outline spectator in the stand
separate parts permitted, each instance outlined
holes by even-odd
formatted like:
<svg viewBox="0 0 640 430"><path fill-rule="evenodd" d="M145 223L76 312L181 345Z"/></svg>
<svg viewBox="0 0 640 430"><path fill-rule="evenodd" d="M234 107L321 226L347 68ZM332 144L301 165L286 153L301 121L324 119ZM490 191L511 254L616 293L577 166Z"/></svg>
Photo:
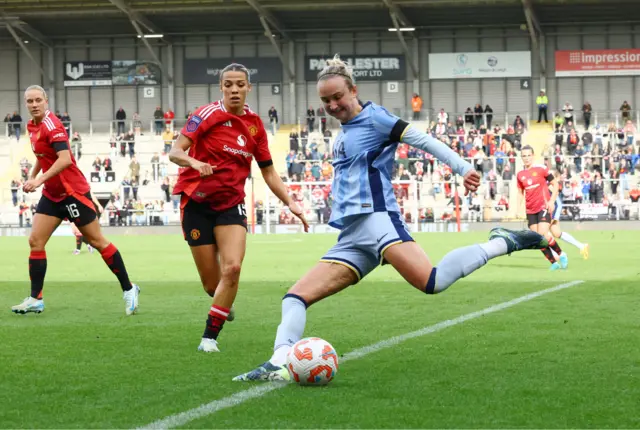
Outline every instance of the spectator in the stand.
<svg viewBox="0 0 640 430"><path fill-rule="evenodd" d="M323 133L323 136L325 148L325 153L330 153L330 146L332 135L332 134L331 130L327 129L325 129Z"/></svg>
<svg viewBox="0 0 640 430"><path fill-rule="evenodd" d="M138 196L139 180L135 177L133 178L132 179L131 183L133 198L134 200L138 200Z"/></svg>
<svg viewBox="0 0 640 430"><path fill-rule="evenodd" d="M275 132L278 128L278 113L275 107L273 106L272 105L268 112L268 115L270 123L272 134L276 135L275 134Z"/></svg>
<svg viewBox="0 0 640 430"><path fill-rule="evenodd" d="M74 132L70 142L71 150L72 154L75 156L77 160L80 160L82 156L82 139L79 133L80 132Z"/></svg>
<svg viewBox="0 0 640 430"><path fill-rule="evenodd" d="M115 115L117 123L117 134L121 135L125 133L125 127L126 113L122 107L120 107L116 113Z"/></svg>
<svg viewBox="0 0 640 430"><path fill-rule="evenodd" d="M18 204L18 191L21 187L22 185L19 179L20 178L15 178L11 181L10 185L13 205L15 208Z"/></svg>
<svg viewBox="0 0 640 430"><path fill-rule="evenodd" d="M573 122L574 122L574 117L573 115L574 109L570 102L567 101L563 107L562 110L564 114L565 121L566 123Z"/></svg>
<svg viewBox="0 0 640 430"><path fill-rule="evenodd" d="M103 164L101 159L97 156L93 163L92 162L92 166L95 172L100 172Z"/></svg>
<svg viewBox="0 0 640 430"><path fill-rule="evenodd" d="M27 226L30 226L30 219L29 215L30 215L29 207L24 201L20 203L19 208L19 224L20 228L24 227L24 221L26 218L26 222Z"/></svg>
<svg viewBox="0 0 640 430"><path fill-rule="evenodd" d="M173 144L174 138L174 134L171 130L170 127L166 127L163 133L162 132L162 137L164 145L163 150L164 153L169 153Z"/></svg>
<svg viewBox="0 0 640 430"><path fill-rule="evenodd" d="M193 112L189 110L185 115L185 119L187 119L187 120L191 117L192 113Z"/></svg>
<svg viewBox="0 0 640 430"><path fill-rule="evenodd" d="M288 175L289 178L292 178L294 171L293 173L293 168L295 163L296 157L296 152L292 148L289 153L286 157L286 163Z"/></svg>
<svg viewBox="0 0 640 430"><path fill-rule="evenodd" d="M317 110L317 116L320 120L320 132L323 133L327 130L327 116L323 106L320 106Z"/></svg>
<svg viewBox="0 0 640 430"><path fill-rule="evenodd" d="M14 111L13 115L11 118L11 122L13 126L13 131L16 138L19 141L21 133L22 123L22 118L18 112Z"/></svg>
<svg viewBox="0 0 640 430"><path fill-rule="evenodd" d="M548 123L547 113L548 105L548 98L544 90L541 90L538 97L536 98L536 102L538 109L538 119L537 123L540 123L543 116L544 116L545 123Z"/></svg>
<svg viewBox="0 0 640 430"><path fill-rule="evenodd" d="M625 100L621 106L620 109L622 116L623 121L630 119L631 107L627 101Z"/></svg>
<svg viewBox="0 0 640 430"><path fill-rule="evenodd" d="M309 132L313 132L314 131L315 119L315 113L314 108L310 106L306 113L306 117L307 125Z"/></svg>
<svg viewBox="0 0 640 430"><path fill-rule="evenodd" d="M479 103L474 106L474 119L475 129L479 129L482 124L484 123L483 118L483 109L482 107Z"/></svg>
<svg viewBox="0 0 640 430"><path fill-rule="evenodd" d="M160 160L158 152L154 153L150 160L150 161L152 168L152 172L153 182L157 182L159 178L159 166Z"/></svg>
<svg viewBox="0 0 640 430"><path fill-rule="evenodd" d="M140 116L136 111L132 116L132 123L133 131L134 135L138 136L142 135L142 122L140 118Z"/></svg>
<svg viewBox="0 0 640 430"><path fill-rule="evenodd" d="M521 115L517 115L515 118L513 125L514 129L516 132L521 134L524 132L525 128L525 124L523 120L520 116Z"/></svg>
<svg viewBox="0 0 640 430"><path fill-rule="evenodd" d="M411 104L413 115L413 121L419 121L420 119L423 102L422 98L416 93L414 93L412 97Z"/></svg>
<svg viewBox="0 0 640 430"><path fill-rule="evenodd" d="M583 117L585 124L585 129L588 130L591 124L592 108L591 104L589 102L585 102L582 107Z"/></svg>
<svg viewBox="0 0 640 430"><path fill-rule="evenodd" d="M164 114L162 108L158 105L155 110L153 115L154 119L155 131L155 135L157 136L161 135L163 128L163 122Z"/></svg>
<svg viewBox="0 0 640 430"><path fill-rule="evenodd" d="M474 124L474 114L473 110L469 107L468 107L465 112L465 124Z"/></svg>
<svg viewBox="0 0 640 430"><path fill-rule="evenodd" d="M289 136L289 149L294 152L294 154L298 152L299 150L299 143L298 138L299 138L298 134L295 129L292 129Z"/></svg>
<svg viewBox="0 0 640 430"><path fill-rule="evenodd" d="M105 157L102 164L105 171L105 172L109 172L112 171L112 163L111 159L107 156L108 157Z"/></svg>
<svg viewBox="0 0 640 430"><path fill-rule="evenodd" d="M634 142L636 132L636 128L633 124L631 120L627 120L624 127L624 133L626 141L626 145L631 146L635 143Z"/></svg>
<svg viewBox="0 0 640 430"><path fill-rule="evenodd" d="M484 111L486 118L486 123L487 129L491 129L491 127L493 116L493 110L488 103L485 107Z"/></svg>
<svg viewBox="0 0 640 430"><path fill-rule="evenodd" d="M164 201L166 202L170 202L171 200L171 190L172 192L170 181L168 177L165 177L161 186L161 188L164 193Z"/></svg>
<svg viewBox="0 0 640 430"><path fill-rule="evenodd" d="M10 123L12 115L11 114L7 114L5 117L3 123L4 121L7 136L10 136L13 132L13 131L10 126Z"/></svg>
<svg viewBox="0 0 640 430"><path fill-rule="evenodd" d="M133 158L135 154L135 136L133 132L134 131L131 131L124 134L123 140L127 145L128 143L129 154L130 158Z"/></svg>
<svg viewBox="0 0 640 430"><path fill-rule="evenodd" d="M70 129L71 131L71 120L70 116L68 112L64 112L59 118L63 125L68 136L72 135L71 134Z"/></svg>
<svg viewBox="0 0 640 430"><path fill-rule="evenodd" d="M567 137L567 151L571 154L573 154L580 142L580 139L575 129L571 129Z"/></svg>
<svg viewBox="0 0 640 430"><path fill-rule="evenodd" d="M173 109L169 109L164 113L165 125L170 127L171 129L173 126L173 122L175 118L175 113L171 110Z"/></svg>
<svg viewBox="0 0 640 430"><path fill-rule="evenodd" d="M131 179L136 181L139 182L140 176L140 164L135 156L133 156L130 163L129 167Z"/></svg>
<svg viewBox="0 0 640 430"><path fill-rule="evenodd" d="M564 118L561 116L559 112L556 112L555 116L553 120L554 128L556 133L561 132L562 132L562 127L564 126L565 122Z"/></svg>
<svg viewBox="0 0 640 430"><path fill-rule="evenodd" d="M440 124L446 124L448 121L448 115L442 107L437 116L437 123Z"/></svg>
<svg viewBox="0 0 640 430"><path fill-rule="evenodd" d="M302 127L302 129L300 133L300 140L301 148L300 148L302 153L305 153L308 142L308 138L309 132L307 128L308 127Z"/></svg>

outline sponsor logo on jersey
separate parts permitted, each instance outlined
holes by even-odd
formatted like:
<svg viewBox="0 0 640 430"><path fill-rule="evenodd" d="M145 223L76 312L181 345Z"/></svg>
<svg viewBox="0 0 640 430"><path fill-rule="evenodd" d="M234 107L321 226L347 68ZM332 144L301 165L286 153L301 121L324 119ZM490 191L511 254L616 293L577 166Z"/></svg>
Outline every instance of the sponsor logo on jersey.
<svg viewBox="0 0 640 430"><path fill-rule="evenodd" d="M237 139L237 142L240 147L244 147L246 144L246 139L243 135L239 135Z"/></svg>
<svg viewBox="0 0 640 430"><path fill-rule="evenodd" d="M249 129L251 136L256 136L258 132L258 128L254 125L250 125L249 128Z"/></svg>
<svg viewBox="0 0 640 430"><path fill-rule="evenodd" d="M199 230L197 229L192 229L190 233L192 240L194 240L194 241L199 239L201 234Z"/></svg>
<svg viewBox="0 0 640 430"><path fill-rule="evenodd" d="M223 126L229 127L233 127L232 126L231 120L225 122L224 121Z"/></svg>
<svg viewBox="0 0 640 430"><path fill-rule="evenodd" d="M67 138L66 137L65 133L61 132L56 134L53 137L53 139L63 138Z"/></svg>
<svg viewBox="0 0 640 430"><path fill-rule="evenodd" d="M226 145L224 145L223 148L223 150L234 154L241 155L247 158L251 158L253 155L250 153L249 152L234 148L231 148Z"/></svg>
<svg viewBox="0 0 640 430"><path fill-rule="evenodd" d="M186 128L187 132L195 132L199 126L202 122L202 118L198 116L194 115L192 115L187 123Z"/></svg>

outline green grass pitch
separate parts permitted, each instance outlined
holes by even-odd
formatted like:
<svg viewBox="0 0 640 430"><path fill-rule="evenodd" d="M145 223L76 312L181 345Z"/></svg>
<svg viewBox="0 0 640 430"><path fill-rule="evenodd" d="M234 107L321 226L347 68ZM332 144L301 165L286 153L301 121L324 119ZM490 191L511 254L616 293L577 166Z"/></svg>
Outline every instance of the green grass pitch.
<svg viewBox="0 0 640 430"><path fill-rule="evenodd" d="M548 272L548 264L540 252L528 251L495 260L438 296L427 296L408 286L390 267L379 268L358 285L309 308L306 334L326 338L340 354L573 280L586 282L437 332L417 338L342 365L335 380L326 388L303 388L292 385L185 424L191 428L640 428L640 349L639 232L573 232L577 238L591 243L591 258L585 262L571 245L560 242L571 258L568 271ZM74 238L55 237L47 247L48 269L44 292L46 311L39 315L13 315L8 309L28 295L27 239L0 237L0 428L134 428L248 389L250 384L231 382L232 377L255 367L270 356L283 294L335 241L336 235L250 236L236 307L237 319L226 325L220 337L221 354L208 355L196 352L211 300L203 291L187 246L180 236L115 236L111 238L120 249L131 276L142 288L139 315L125 318L122 292L98 253L73 256ZM415 236L435 263L452 248L485 240L486 234L420 234Z"/></svg>

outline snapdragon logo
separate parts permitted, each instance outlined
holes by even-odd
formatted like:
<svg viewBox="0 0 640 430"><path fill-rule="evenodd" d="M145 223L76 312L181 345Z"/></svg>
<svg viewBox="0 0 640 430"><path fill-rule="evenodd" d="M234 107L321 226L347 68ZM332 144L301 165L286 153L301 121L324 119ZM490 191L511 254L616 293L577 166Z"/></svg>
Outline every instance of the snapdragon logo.
<svg viewBox="0 0 640 430"><path fill-rule="evenodd" d="M252 156L252 154L248 152L239 149L228 147L227 145L223 145L223 150L234 154L241 155L247 158L251 158Z"/></svg>

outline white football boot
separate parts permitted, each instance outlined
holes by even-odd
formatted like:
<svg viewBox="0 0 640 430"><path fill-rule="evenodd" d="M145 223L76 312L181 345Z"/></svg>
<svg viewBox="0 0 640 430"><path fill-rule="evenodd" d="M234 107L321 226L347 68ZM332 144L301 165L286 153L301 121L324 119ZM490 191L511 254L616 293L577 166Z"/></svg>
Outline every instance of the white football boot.
<svg viewBox="0 0 640 430"><path fill-rule="evenodd" d="M200 344L197 349L199 351L208 352L206 353L216 352L220 352L217 342L215 339L206 338L202 338Z"/></svg>
<svg viewBox="0 0 640 430"><path fill-rule="evenodd" d="M132 315L137 312L139 304L138 295L139 297L140 289L136 284L132 284L132 289L124 292L123 297L125 304L125 312L127 316Z"/></svg>
<svg viewBox="0 0 640 430"><path fill-rule="evenodd" d="M24 314L31 312L38 313L43 312L45 307L43 300L30 297L28 297L23 300L23 302L17 305L11 307L11 311L15 313Z"/></svg>

